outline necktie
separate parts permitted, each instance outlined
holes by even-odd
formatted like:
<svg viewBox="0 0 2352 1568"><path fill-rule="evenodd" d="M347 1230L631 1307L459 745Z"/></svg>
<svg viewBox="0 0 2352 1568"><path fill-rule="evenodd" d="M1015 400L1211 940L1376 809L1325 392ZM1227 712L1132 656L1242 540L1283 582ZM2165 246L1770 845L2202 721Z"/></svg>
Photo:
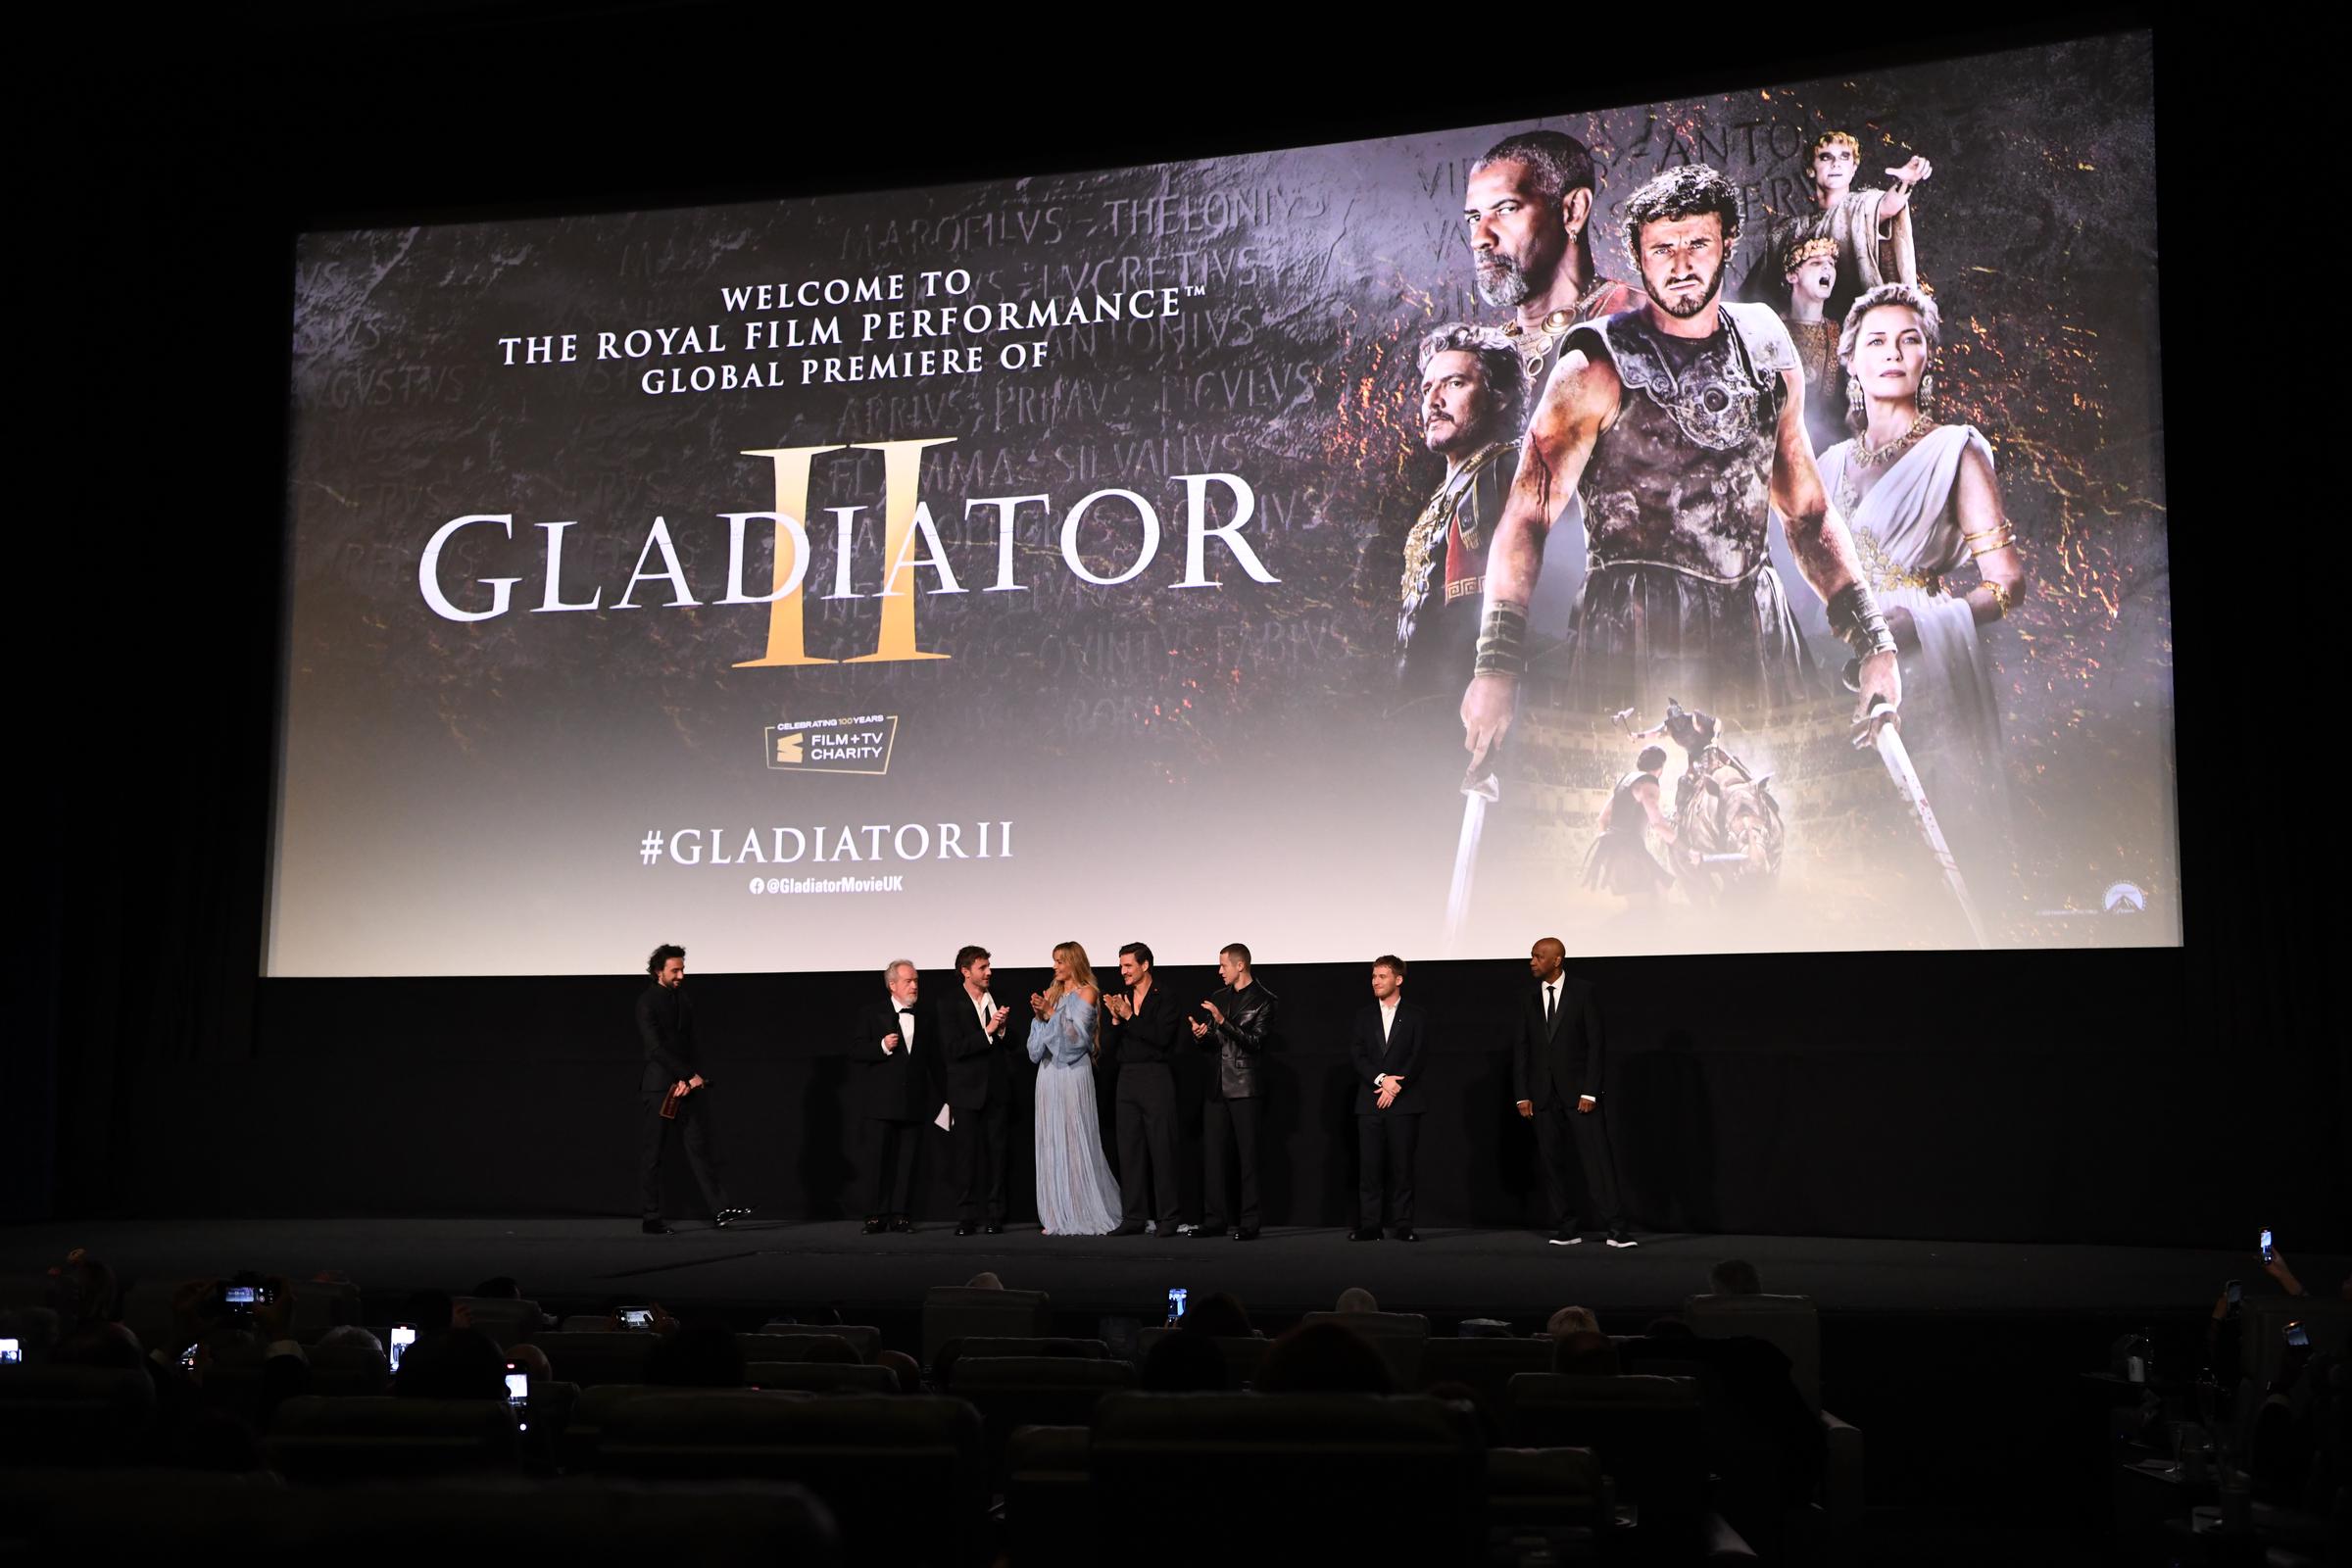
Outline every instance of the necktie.
<svg viewBox="0 0 2352 1568"><path fill-rule="evenodd" d="M1556 983L1546 983L1544 1016L1547 1027L1554 1021L1556 998Z"/></svg>
<svg viewBox="0 0 2352 1568"><path fill-rule="evenodd" d="M903 1019L906 1020L909 1026L902 1038L906 1049L910 1052L912 1041L912 1024L915 1016L914 1009L906 1007L897 1008L897 1015Z"/></svg>

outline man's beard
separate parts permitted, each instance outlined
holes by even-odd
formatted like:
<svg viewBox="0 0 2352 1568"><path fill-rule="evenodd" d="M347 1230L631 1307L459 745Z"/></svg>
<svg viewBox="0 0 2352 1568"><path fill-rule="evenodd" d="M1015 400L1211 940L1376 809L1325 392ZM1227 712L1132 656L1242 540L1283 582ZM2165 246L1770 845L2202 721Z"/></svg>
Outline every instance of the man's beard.
<svg viewBox="0 0 2352 1568"><path fill-rule="evenodd" d="M1475 288L1481 299L1490 306L1508 308L1519 306L1533 291L1529 279L1514 259L1499 252L1478 259L1474 269Z"/></svg>
<svg viewBox="0 0 2352 1568"><path fill-rule="evenodd" d="M1643 273L1643 287L1651 301L1667 314L1677 318L1687 318L1697 315L1716 299L1720 291L1726 269L1719 264L1702 292L1692 303L1674 303L1660 296L1650 283L1647 274Z"/></svg>

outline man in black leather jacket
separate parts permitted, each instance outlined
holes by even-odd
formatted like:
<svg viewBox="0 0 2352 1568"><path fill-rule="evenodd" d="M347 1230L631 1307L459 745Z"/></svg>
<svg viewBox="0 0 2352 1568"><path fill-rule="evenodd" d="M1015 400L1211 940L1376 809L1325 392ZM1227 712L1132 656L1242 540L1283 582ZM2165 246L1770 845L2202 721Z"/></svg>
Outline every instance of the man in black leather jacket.
<svg viewBox="0 0 2352 1568"><path fill-rule="evenodd" d="M1225 1236L1228 1216L1237 1221L1232 1233L1237 1240L1256 1240L1260 1233L1258 1148L1262 1111L1260 1057L1269 1042L1279 1000L1252 975L1250 949L1239 943L1222 948L1218 960L1224 987L1200 1004L1200 1013L1189 1022L1194 1037L1217 1051L1215 1066L1208 1076L1202 1114L1205 1166L1203 1216L1195 1238ZM1226 1146L1232 1144L1240 1172L1239 1210L1228 1204Z"/></svg>

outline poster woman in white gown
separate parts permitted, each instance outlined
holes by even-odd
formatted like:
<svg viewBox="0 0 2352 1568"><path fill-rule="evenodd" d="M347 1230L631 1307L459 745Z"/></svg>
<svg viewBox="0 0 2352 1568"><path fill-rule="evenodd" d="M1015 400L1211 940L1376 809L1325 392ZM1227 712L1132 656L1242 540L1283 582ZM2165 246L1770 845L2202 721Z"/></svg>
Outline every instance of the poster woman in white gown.
<svg viewBox="0 0 2352 1568"><path fill-rule="evenodd" d="M1886 283L1861 294L1846 315L1838 351L1848 379L1851 424L1860 434L1819 455L1821 475L1852 537L1857 555L1897 644L1903 678L1902 732L1965 877L1990 885L2009 875L2008 815L1998 690L1981 627L2008 613L2025 590L2025 570L2001 506L1990 446L1973 425L1936 423L1932 403L1932 364L1939 344L1940 323L1936 302L1908 283ZM1950 573L1972 564L1979 577L1975 583L1948 583Z"/></svg>
<svg viewBox="0 0 2352 1568"><path fill-rule="evenodd" d="M1028 1034L1028 1053L1038 1067L1035 1103L1036 1197L1042 1229L1049 1235L1101 1235L1117 1228L1121 1213L1117 1182L1102 1153L1094 1079L1100 994L1087 955L1077 942L1065 942L1053 949L1054 981L1047 991L1030 999L1037 1020Z"/></svg>

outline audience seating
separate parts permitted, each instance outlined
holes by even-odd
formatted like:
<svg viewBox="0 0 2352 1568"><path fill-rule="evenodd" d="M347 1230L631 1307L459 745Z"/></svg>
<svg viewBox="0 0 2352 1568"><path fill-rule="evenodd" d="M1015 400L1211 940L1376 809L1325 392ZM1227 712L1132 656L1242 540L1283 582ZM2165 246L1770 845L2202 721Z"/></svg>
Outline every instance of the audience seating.
<svg viewBox="0 0 2352 1568"><path fill-rule="evenodd" d="M2246 1294L2241 1304L2241 1371L2259 1389L2266 1389L2282 1375L2286 1359L2285 1327L2289 1322L2301 1322L2314 1353L2343 1351L2352 1333L2352 1304L2339 1298L2278 1296Z"/></svg>
<svg viewBox="0 0 2352 1568"><path fill-rule="evenodd" d="M966 1353L955 1360L948 1393L969 1402L981 1413L987 1439L992 1482L1001 1487L1005 1477L1006 1449L1011 1432L1023 1426L1086 1426L1106 1394L1135 1387L1139 1376L1133 1364L1120 1360L1072 1356L976 1356Z"/></svg>
<svg viewBox="0 0 2352 1568"><path fill-rule="evenodd" d="M965 1338L958 1343L958 1355L967 1358L992 1357L1051 1357L1103 1359L1109 1356L1108 1345L1102 1340L1048 1336L998 1336L978 1335Z"/></svg>
<svg viewBox="0 0 2352 1568"><path fill-rule="evenodd" d="M895 1372L889 1367L835 1360L829 1361L759 1361L746 1364L746 1384L760 1390L794 1390L816 1393L865 1393L894 1395L902 1392Z"/></svg>
<svg viewBox="0 0 2352 1568"><path fill-rule="evenodd" d="M867 1359L848 1338L827 1332L788 1333L766 1331L758 1333L738 1333L733 1338L738 1354L746 1361L815 1363L819 1362L858 1363Z"/></svg>
<svg viewBox="0 0 2352 1568"><path fill-rule="evenodd" d="M17 1470L0 1477L0 1554L19 1543L93 1555L182 1561L251 1561L294 1550L342 1564L467 1559L561 1562L568 1568L634 1568L674 1557L687 1543L694 1562L743 1568L780 1563L829 1568L844 1562L829 1510L804 1488L780 1483L645 1484L586 1478L536 1482L472 1477L314 1491L288 1487L274 1475L143 1469L132 1487L115 1472Z"/></svg>
<svg viewBox="0 0 2352 1568"><path fill-rule="evenodd" d="M377 1396L388 1392L389 1374L385 1357L363 1344L339 1344L323 1347L313 1345L306 1349L310 1369L307 1392L322 1396Z"/></svg>
<svg viewBox="0 0 2352 1568"><path fill-rule="evenodd" d="M941 1348L949 1342L978 1336L1045 1337L1051 1334L1050 1299L1047 1293L959 1287L935 1287L926 1292L922 1307L921 1365L934 1366Z"/></svg>
<svg viewBox="0 0 2352 1568"><path fill-rule="evenodd" d="M1097 1562L1197 1566L1230 1556L1237 1540L1262 1560L1427 1563L1477 1562L1483 1541L1484 1451L1464 1411L1419 1396L1114 1393L1099 1406L1087 1453L1099 1526Z"/></svg>
<svg viewBox="0 0 2352 1568"><path fill-rule="evenodd" d="M1699 1338L1718 1339L1745 1336L1764 1340L1782 1350L1790 1363L1790 1377L1812 1410L1821 1409L1819 1317L1813 1298L1802 1295L1704 1294L1686 1298L1682 1317Z"/></svg>
<svg viewBox="0 0 2352 1568"><path fill-rule="evenodd" d="M1095 1568L1097 1531L1094 1490L1088 1472L1089 1427L1031 1425L1014 1428L1006 1442L1004 1491L1008 1555L1021 1568Z"/></svg>
<svg viewBox="0 0 2352 1568"><path fill-rule="evenodd" d="M1523 1530L1548 1531L1570 1528L1588 1531L1597 1540L1609 1529L1614 1507L1614 1488L1592 1449L1569 1447L1541 1448L1496 1446L1488 1448L1484 1459L1488 1525Z"/></svg>
<svg viewBox="0 0 2352 1568"><path fill-rule="evenodd" d="M1261 1336L1219 1336L1213 1341L1226 1360L1229 1391L1241 1391L1252 1385L1273 1342ZM1152 1349L1162 1338L1187 1331L1179 1328L1161 1327L1142 1330L1138 1337L1138 1360L1147 1359Z"/></svg>
<svg viewBox="0 0 2352 1568"><path fill-rule="evenodd" d="M564 1427L555 1435L557 1458L564 1469L576 1472L589 1469L602 1433L603 1425L612 1409L624 1401L652 1394L667 1392L663 1387L641 1384L610 1384L578 1390Z"/></svg>
<svg viewBox="0 0 2352 1568"><path fill-rule="evenodd" d="M0 1363L0 1466L39 1464L123 1464L137 1461L154 1425L156 1402L153 1381L144 1370Z"/></svg>
<svg viewBox="0 0 2352 1568"><path fill-rule="evenodd" d="M815 1333L837 1336L849 1340L857 1349L861 1360L871 1361L882 1348L880 1330L874 1326L827 1324L808 1325L789 1320L776 1320L764 1325L760 1332L769 1334L789 1334Z"/></svg>
<svg viewBox="0 0 2352 1568"><path fill-rule="evenodd" d="M543 1324L544 1317L537 1301L498 1298L459 1297L455 1303L463 1308L470 1327L483 1334L502 1349L536 1335Z"/></svg>
<svg viewBox="0 0 2352 1568"><path fill-rule="evenodd" d="M1473 1389L1481 1405L1501 1419L1506 1408L1509 1378L1521 1372L1545 1373L1553 1370L1553 1342L1548 1338L1429 1338L1423 1348L1418 1388L1455 1381Z"/></svg>
<svg viewBox="0 0 2352 1568"><path fill-rule="evenodd" d="M548 1333L535 1336L533 1342L546 1354L556 1377L588 1388L610 1383L643 1383L647 1364L660 1342L660 1335L642 1331L586 1333Z"/></svg>
<svg viewBox="0 0 2352 1568"><path fill-rule="evenodd" d="M1590 1448L1616 1485L1618 1498L1639 1503L1651 1547L1671 1552L1687 1548L1701 1527L1708 1501L1699 1386L1695 1379L1642 1375L1586 1376L1552 1373L1522 1373L1510 1379L1508 1430L1514 1443L1531 1446Z"/></svg>
<svg viewBox="0 0 2352 1568"><path fill-rule="evenodd" d="M1415 1391L1424 1385L1422 1365L1429 1333L1427 1317L1419 1313L1319 1311L1306 1314L1302 1323L1334 1322L1365 1338L1380 1351L1399 1392Z"/></svg>
<svg viewBox="0 0 2352 1568"><path fill-rule="evenodd" d="M847 1559L859 1563L966 1561L978 1552L989 1497L981 1426L977 1412L961 1400L921 1396L890 1397L737 1391L662 1391L621 1401L606 1412L593 1459L599 1472L642 1479L746 1477L798 1481L823 1498L836 1515Z"/></svg>
<svg viewBox="0 0 2352 1568"><path fill-rule="evenodd" d="M1827 1446L1822 1499L1831 1551L1849 1556L1857 1544L1864 1503L1865 1453L1862 1431L1822 1409L1820 1394L1820 1335L1818 1309L1811 1298L1799 1295L1695 1295L1685 1301L1684 1318L1701 1338L1720 1339L1743 1336L1764 1340L1788 1357L1791 1381L1822 1422Z"/></svg>
<svg viewBox="0 0 2352 1568"><path fill-rule="evenodd" d="M505 1400L302 1396L280 1404L267 1443L272 1463L291 1482L363 1482L374 1479L513 1468L518 1460L514 1415Z"/></svg>

